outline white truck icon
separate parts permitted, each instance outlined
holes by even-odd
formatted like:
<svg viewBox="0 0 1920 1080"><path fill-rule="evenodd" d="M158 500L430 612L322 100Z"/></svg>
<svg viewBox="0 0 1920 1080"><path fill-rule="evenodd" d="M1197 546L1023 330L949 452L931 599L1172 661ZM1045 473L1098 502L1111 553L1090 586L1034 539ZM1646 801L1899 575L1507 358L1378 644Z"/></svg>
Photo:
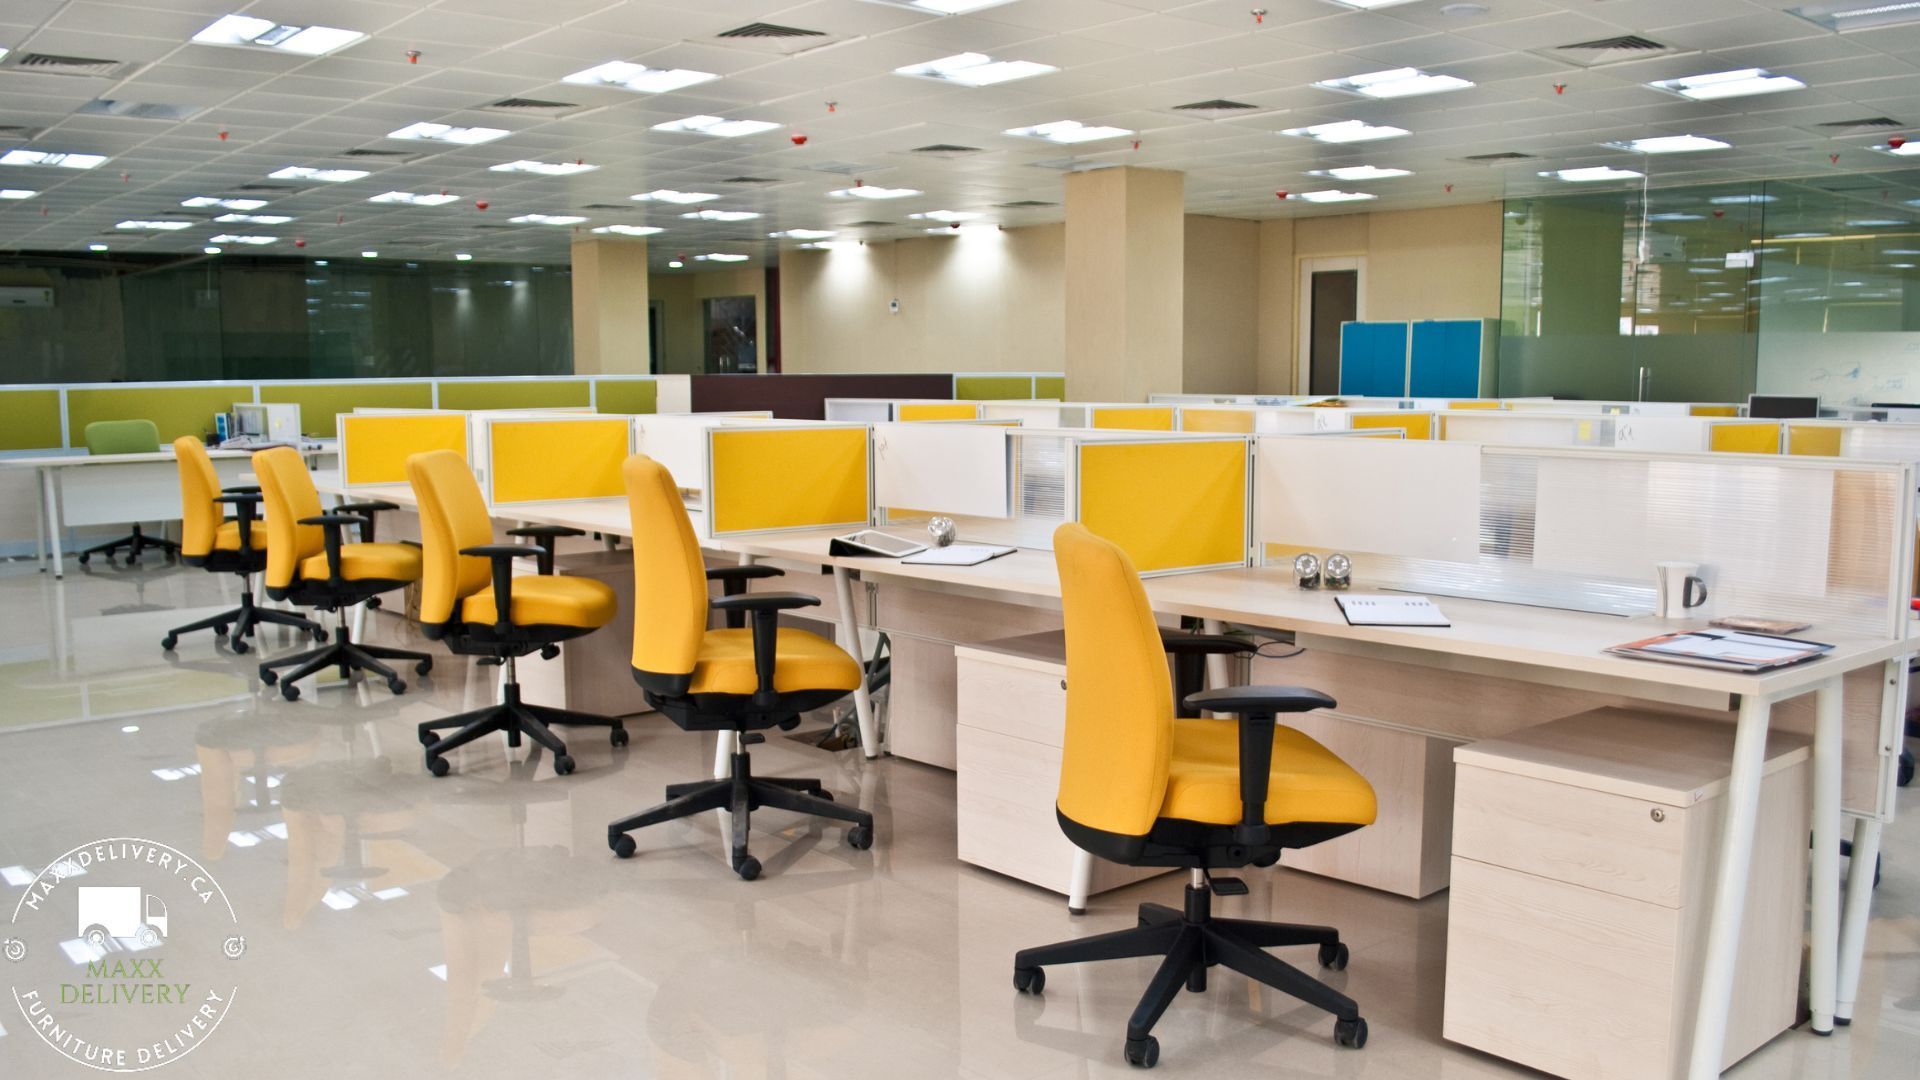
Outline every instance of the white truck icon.
<svg viewBox="0 0 1920 1080"><path fill-rule="evenodd" d="M104 948L110 938L134 938L144 947L156 947L167 937L169 928L165 905L158 897L144 893L139 886L78 886L77 928L83 939L97 948Z"/></svg>

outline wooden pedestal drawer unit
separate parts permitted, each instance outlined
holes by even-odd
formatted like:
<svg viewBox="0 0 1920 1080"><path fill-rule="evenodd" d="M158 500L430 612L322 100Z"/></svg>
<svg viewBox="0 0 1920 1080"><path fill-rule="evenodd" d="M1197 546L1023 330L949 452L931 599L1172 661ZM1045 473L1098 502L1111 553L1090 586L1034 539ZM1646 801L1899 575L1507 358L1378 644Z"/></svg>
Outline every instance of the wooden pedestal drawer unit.
<svg viewBox="0 0 1920 1080"><path fill-rule="evenodd" d="M1443 1035L1447 1038L1570 1080L1652 1080L1686 1074L1734 739L1732 723L1607 707L1458 748ZM1745 1056L1794 1023L1802 953L1807 869L1809 742L1799 735L1771 734L1723 1068Z"/></svg>
<svg viewBox="0 0 1920 1080"><path fill-rule="evenodd" d="M1065 676L1063 635L1051 632L955 648L958 712L957 741L957 850L963 861L1068 895L1076 849L1062 833L1055 814L1065 720ZM1163 868L1130 868L1095 858L1090 893L1095 894L1168 871Z"/></svg>

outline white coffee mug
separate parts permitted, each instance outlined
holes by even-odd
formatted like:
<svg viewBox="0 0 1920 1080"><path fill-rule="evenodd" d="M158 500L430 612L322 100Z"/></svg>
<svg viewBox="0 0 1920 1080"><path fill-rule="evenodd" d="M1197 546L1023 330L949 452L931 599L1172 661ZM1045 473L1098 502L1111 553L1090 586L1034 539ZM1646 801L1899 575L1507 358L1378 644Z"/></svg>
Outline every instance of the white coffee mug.
<svg viewBox="0 0 1920 1080"><path fill-rule="evenodd" d="M1669 561L1656 563L1657 591L1656 616L1663 618L1685 618L1690 609L1698 608L1706 602L1708 593L1704 580L1699 575L1700 565L1692 562Z"/></svg>

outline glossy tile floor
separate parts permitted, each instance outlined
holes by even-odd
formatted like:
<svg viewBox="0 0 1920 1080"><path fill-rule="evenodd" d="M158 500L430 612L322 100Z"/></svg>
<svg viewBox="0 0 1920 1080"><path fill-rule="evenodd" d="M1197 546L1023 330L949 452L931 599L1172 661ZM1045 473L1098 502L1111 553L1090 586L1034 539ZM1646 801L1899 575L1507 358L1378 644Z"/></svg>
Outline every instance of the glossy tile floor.
<svg viewBox="0 0 1920 1080"><path fill-rule="evenodd" d="M0 897L12 913L31 875L73 846L104 836L146 836L202 859L226 890L249 944L232 1013L209 1040L162 1075L198 1077L945 1077L1044 1078L1130 1075L1119 1054L1124 1022L1151 971L1148 960L1052 970L1044 1000L1018 996L1009 983L1015 948L1132 925L1137 901L1177 902L1179 882L1169 876L1096 898L1090 916L1068 917L1061 898L956 862L953 775L895 759L869 764L777 738L754 752L758 773L811 776L876 813L879 843L866 853L845 846L843 832L770 811L756 816L753 846L767 873L749 884L729 872L715 815L642 831L635 859L615 861L603 841L607 821L657 801L664 783L703 776L714 744L654 718L633 721L633 744L619 751L584 730L570 738L579 772L557 778L547 758L488 739L456 755L452 778L426 776L412 725L485 700L493 673L448 657L398 699L377 684L310 690L295 704L263 692L251 674L259 654L237 657L202 633L165 657L156 643L165 629L235 602L232 580L159 564L75 573L60 585L22 561L0 567ZM1292 872L1249 872L1253 895L1218 902L1224 914L1338 924L1353 950L1350 969L1327 977L1361 1002L1372 1032L1364 1051L1336 1048L1330 1019L1218 968L1208 994L1181 997L1156 1029L1164 1051L1157 1075L1227 1077L1481 1077L1537 1075L1440 1040L1446 897L1417 903ZM1920 831L1907 820L1891 829L1856 1025L1832 1040L1788 1031L1735 1070L1736 1077L1914 1080L1920 1069ZM0 1078L92 1076L42 1044L10 1006L0 1010ZM375 615L375 638L398 642L411 636L396 618ZM269 653L293 647L280 630L262 630ZM1903 793L1907 818L1920 817L1920 787ZM1288 957L1312 968L1309 949Z"/></svg>

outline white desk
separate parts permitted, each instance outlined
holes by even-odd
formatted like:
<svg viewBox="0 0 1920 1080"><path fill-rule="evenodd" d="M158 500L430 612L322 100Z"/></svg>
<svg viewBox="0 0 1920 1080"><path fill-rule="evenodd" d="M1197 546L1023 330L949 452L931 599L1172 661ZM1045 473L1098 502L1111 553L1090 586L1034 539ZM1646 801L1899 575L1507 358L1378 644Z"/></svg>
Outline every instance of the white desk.
<svg viewBox="0 0 1920 1080"><path fill-rule="evenodd" d="M1824 634L1837 648L1821 660L1755 676L1640 661L1605 654L1605 648L1631 638L1647 621L1450 597L1444 602L1451 628L1353 627L1344 622L1328 593L1299 590L1286 568L1266 567L1151 578L1144 583L1155 611L1283 631L1372 655L1399 656L1427 666L1491 667L1520 680L1692 704L1738 697L1736 736L1690 1074L1696 1080L1718 1076L1749 876L1766 740L1775 702L1814 693L1811 998L1815 1029L1823 1032L1852 1014L1881 825L1865 817L1856 823L1843 929L1838 865L1842 810L1842 678L1850 672L1884 666L1914 653L1917 642ZM859 640L850 584L853 576L1045 607L1059 606L1058 580L1052 553L1026 550L973 567L914 566L888 559L829 556L828 542L841 529L819 529L703 540L708 550L833 569L844 632ZM502 507L495 516L622 536L631 533L625 500L601 499ZM855 693L865 751L877 757L870 704L864 686ZM414 504L406 485L352 488L353 496ZM342 491L336 480L318 476L323 490Z"/></svg>

